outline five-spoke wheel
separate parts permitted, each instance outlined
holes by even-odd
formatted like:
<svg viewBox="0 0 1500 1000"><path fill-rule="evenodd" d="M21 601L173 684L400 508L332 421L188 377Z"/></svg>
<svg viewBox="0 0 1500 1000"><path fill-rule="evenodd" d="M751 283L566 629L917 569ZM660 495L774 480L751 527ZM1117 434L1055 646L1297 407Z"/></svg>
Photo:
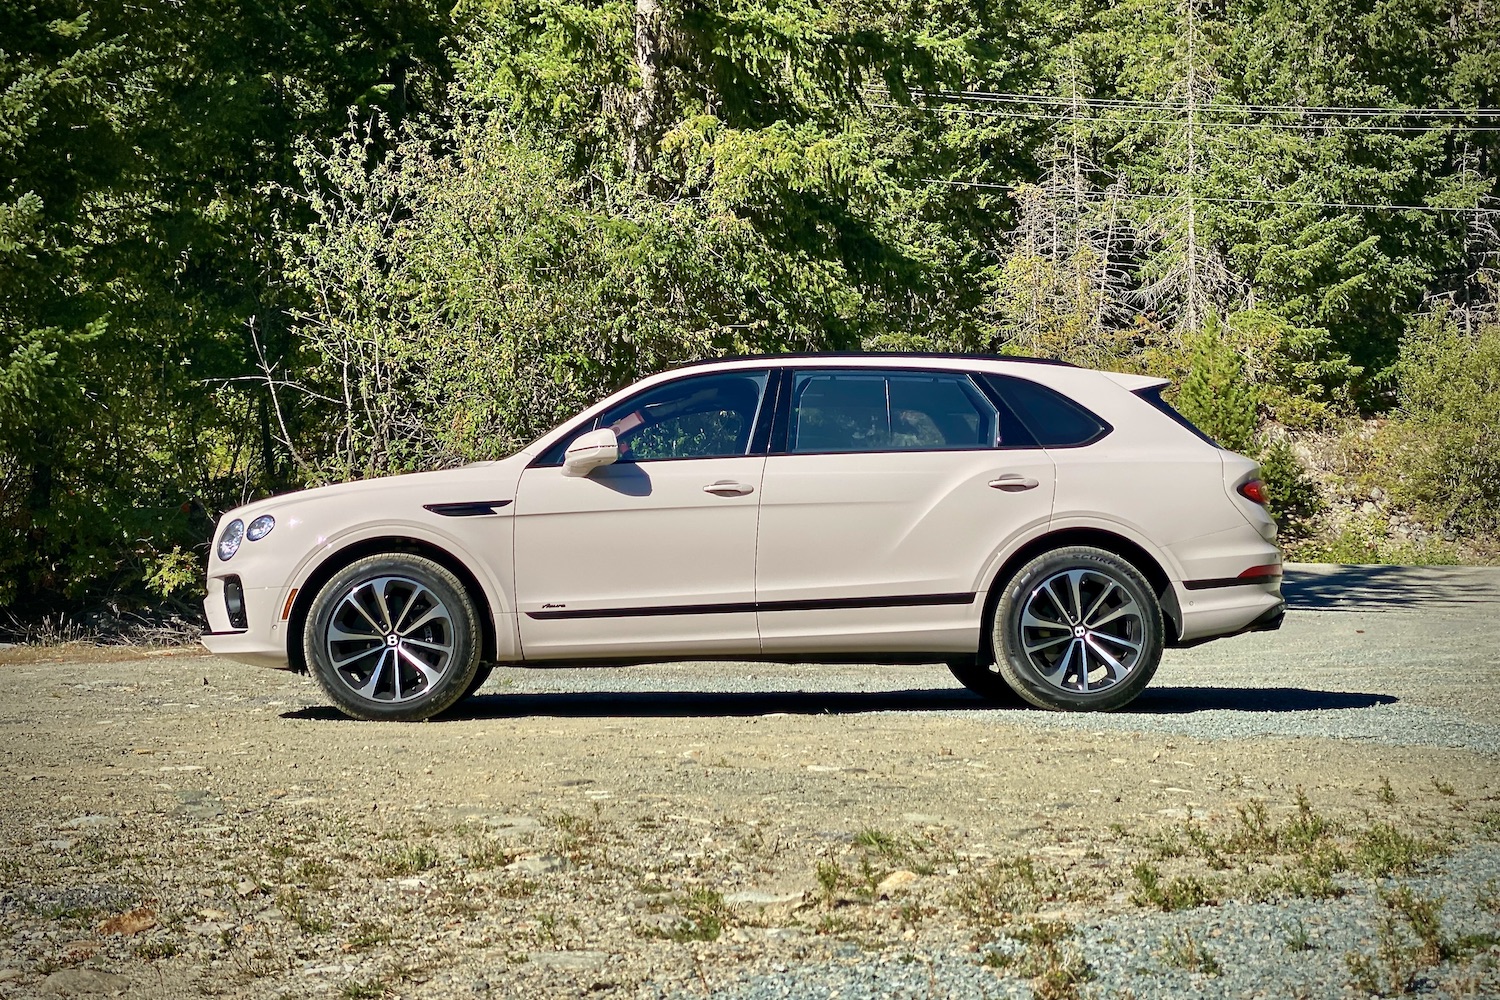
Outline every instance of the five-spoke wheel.
<svg viewBox="0 0 1500 1000"><path fill-rule="evenodd" d="M1144 688L1156 670L1162 650L1164 626L1160 605L1146 580L1133 565L1111 552L1077 545L1044 553L1023 566L1008 582L997 605L992 629L995 662L1006 683L1026 700L1040 707L1065 710L1105 710L1124 706Z"/></svg>
<svg viewBox="0 0 1500 1000"><path fill-rule="evenodd" d="M304 651L315 678L341 709L361 718L411 721L426 718L446 709L468 692L479 667L479 625L474 605L460 581L442 565L421 556L393 553L366 557L345 568L325 584L314 599L304 632Z"/></svg>

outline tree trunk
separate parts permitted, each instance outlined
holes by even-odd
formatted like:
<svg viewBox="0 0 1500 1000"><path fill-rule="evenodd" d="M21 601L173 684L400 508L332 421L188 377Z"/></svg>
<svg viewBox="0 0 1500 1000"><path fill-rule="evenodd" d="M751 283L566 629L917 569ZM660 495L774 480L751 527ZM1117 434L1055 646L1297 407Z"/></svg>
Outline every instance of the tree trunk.
<svg viewBox="0 0 1500 1000"><path fill-rule="evenodd" d="M660 138L661 120L665 102L661 68L663 57L664 14L661 0L636 0L634 22L636 63L641 83L636 99L628 139L627 162L630 172L647 175L650 171Z"/></svg>

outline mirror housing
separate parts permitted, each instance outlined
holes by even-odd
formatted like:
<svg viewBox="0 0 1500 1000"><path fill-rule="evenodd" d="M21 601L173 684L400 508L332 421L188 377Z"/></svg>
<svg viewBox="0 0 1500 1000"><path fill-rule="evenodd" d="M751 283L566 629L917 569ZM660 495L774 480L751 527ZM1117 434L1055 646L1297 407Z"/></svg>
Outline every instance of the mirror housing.
<svg viewBox="0 0 1500 1000"><path fill-rule="evenodd" d="M619 457L618 439L612 428L602 428L579 436L569 444L564 454L563 475L567 477L583 477L589 474L593 469L614 463Z"/></svg>

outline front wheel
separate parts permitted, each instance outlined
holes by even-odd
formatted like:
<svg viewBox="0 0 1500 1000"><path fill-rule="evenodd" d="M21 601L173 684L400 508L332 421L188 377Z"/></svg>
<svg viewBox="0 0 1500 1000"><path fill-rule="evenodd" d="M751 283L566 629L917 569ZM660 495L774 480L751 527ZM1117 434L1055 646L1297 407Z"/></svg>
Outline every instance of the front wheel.
<svg viewBox="0 0 1500 1000"><path fill-rule="evenodd" d="M306 660L323 691L346 714L366 720L419 721L444 711L467 694L479 667L481 649L479 620L472 600L453 573L431 559L403 552L366 556L340 571L319 590L308 615L303 637Z"/></svg>
<svg viewBox="0 0 1500 1000"><path fill-rule="evenodd" d="M1134 566L1114 553L1084 545L1045 552L1022 567L1007 583L995 610L992 632L995 660L1003 677L1015 692L1034 706L1061 711L1099 711L1117 709L1132 701L1147 685L1157 669L1165 641L1161 606L1146 580Z"/></svg>

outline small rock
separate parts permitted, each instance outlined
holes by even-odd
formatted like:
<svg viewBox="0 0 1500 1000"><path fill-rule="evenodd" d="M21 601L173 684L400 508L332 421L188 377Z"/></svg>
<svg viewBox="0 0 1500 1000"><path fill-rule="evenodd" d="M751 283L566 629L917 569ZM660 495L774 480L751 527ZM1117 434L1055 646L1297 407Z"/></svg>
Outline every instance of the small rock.
<svg viewBox="0 0 1500 1000"><path fill-rule="evenodd" d="M71 968L57 971L49 975L40 985L41 992L62 995L122 995L130 989L131 981L124 976L83 968Z"/></svg>
<svg viewBox="0 0 1500 1000"><path fill-rule="evenodd" d="M485 823L495 835L503 837L514 836L520 836L538 831L541 827L541 823L534 818L526 816L493 816L486 819Z"/></svg>
<svg viewBox="0 0 1500 1000"><path fill-rule="evenodd" d="M881 897L888 897L907 888L919 879L919 875L907 870L899 870L890 874L877 885L876 890Z"/></svg>
<svg viewBox="0 0 1500 1000"><path fill-rule="evenodd" d="M0 969L0 983L8 982L20 978L24 975L21 970L13 968Z"/></svg>
<svg viewBox="0 0 1500 1000"><path fill-rule="evenodd" d="M725 903L730 905L741 904L760 906L779 905L800 902L805 895L802 891L778 893L754 890L746 890L727 894L723 897Z"/></svg>
<svg viewBox="0 0 1500 1000"><path fill-rule="evenodd" d="M531 875L540 875L563 871L569 867L569 863L563 858L553 855L544 855L540 856L521 858L504 867L506 871L515 871Z"/></svg>
<svg viewBox="0 0 1500 1000"><path fill-rule="evenodd" d="M102 922L97 929L99 934L131 936L156 927L158 923L155 913L148 907L139 907L111 917Z"/></svg>
<svg viewBox="0 0 1500 1000"><path fill-rule="evenodd" d="M98 814L85 814L61 823L58 828L64 830L97 829L117 829L123 826L123 821L117 816Z"/></svg>
<svg viewBox="0 0 1500 1000"><path fill-rule="evenodd" d="M530 962L548 968L568 970L588 970L600 968L608 960L608 953L599 951L551 951L549 952L531 952L528 957Z"/></svg>

